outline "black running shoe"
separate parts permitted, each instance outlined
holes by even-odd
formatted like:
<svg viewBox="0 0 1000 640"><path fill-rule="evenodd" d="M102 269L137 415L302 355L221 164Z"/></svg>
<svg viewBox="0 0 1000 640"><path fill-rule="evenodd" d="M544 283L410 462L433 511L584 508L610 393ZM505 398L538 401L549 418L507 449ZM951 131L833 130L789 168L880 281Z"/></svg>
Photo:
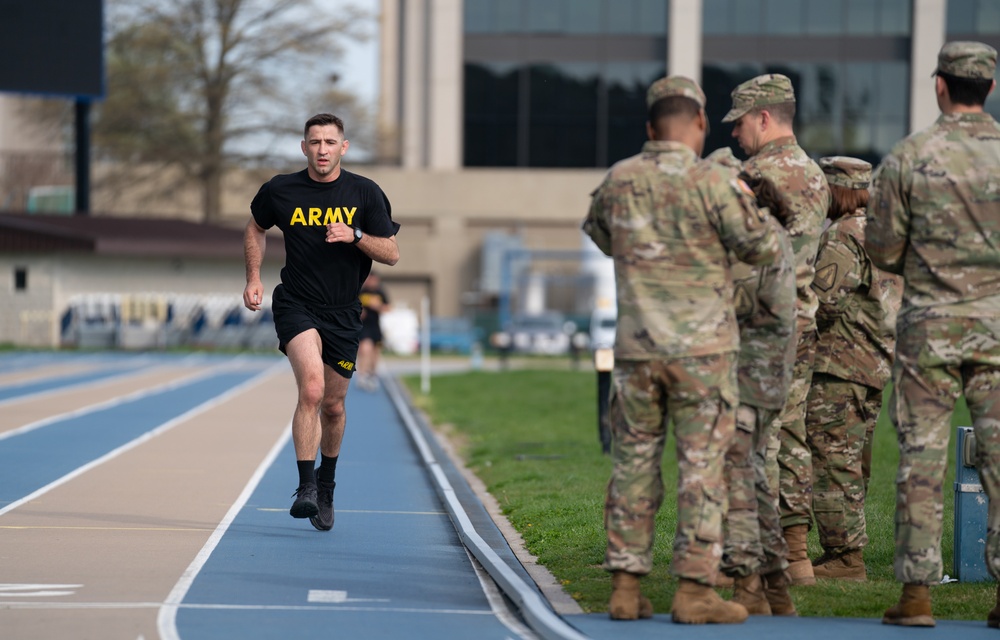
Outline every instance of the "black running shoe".
<svg viewBox="0 0 1000 640"><path fill-rule="evenodd" d="M316 529L323 531L327 531L332 529L334 524L334 516L333 495L336 484L335 481L328 483L317 479L318 495L317 501L318 507L318 515L309 518L311 523Z"/></svg>
<svg viewBox="0 0 1000 640"><path fill-rule="evenodd" d="M316 515L319 511L317 503L317 485L314 483L304 483L299 486L293 495L296 499L290 509L291 516L295 518L310 518Z"/></svg>

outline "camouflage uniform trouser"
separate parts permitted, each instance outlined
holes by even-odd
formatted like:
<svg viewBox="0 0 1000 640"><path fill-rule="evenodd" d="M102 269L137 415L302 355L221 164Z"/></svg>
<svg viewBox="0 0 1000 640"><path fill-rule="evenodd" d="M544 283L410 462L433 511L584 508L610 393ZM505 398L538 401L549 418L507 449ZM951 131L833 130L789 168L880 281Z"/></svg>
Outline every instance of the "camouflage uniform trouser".
<svg viewBox="0 0 1000 640"><path fill-rule="evenodd" d="M812 506L821 545L826 552L837 555L863 548L868 543L864 507L868 481L870 477L871 451L874 430L882 402L882 390L817 372L813 377L807 401L806 427L812 454L813 476Z"/></svg>
<svg viewBox="0 0 1000 640"><path fill-rule="evenodd" d="M893 373L894 388L889 401L890 416L897 429L900 453L897 487L894 570L896 578L903 583L932 584L939 582L942 575L941 545L944 479L947 465L951 418L956 401L963 392L971 414L976 442L976 464L989 504L985 555L988 570L995 579L1000 578L1000 319L948 318L921 321L906 328L898 335Z"/></svg>
<svg viewBox="0 0 1000 640"><path fill-rule="evenodd" d="M778 425L776 419L779 412L742 404L738 406L735 436L725 459L726 479L729 485L729 505L724 528L725 540L721 568L725 574L735 577L743 577L756 573L767 574L787 568L787 549L779 519L777 494L766 476L765 467L767 444Z"/></svg>
<svg viewBox="0 0 1000 640"><path fill-rule="evenodd" d="M817 336L814 330L800 335L798 340L793 375L786 404L778 419L779 427L776 435L769 444L768 459L768 475L774 481L776 460L779 507L782 528L804 524L811 526L812 461L805 428L806 401L811 381Z"/></svg>
<svg viewBox="0 0 1000 640"><path fill-rule="evenodd" d="M722 523L727 504L723 462L735 429L736 385L735 352L665 361L615 361L614 390L610 409L613 437L613 472L607 489L605 523L608 539L604 568L610 571L622 570L641 575L651 572L656 514L664 497L661 469L668 421L674 424L678 470L677 524L673 547L672 574L708 585L715 582L722 553Z"/></svg>

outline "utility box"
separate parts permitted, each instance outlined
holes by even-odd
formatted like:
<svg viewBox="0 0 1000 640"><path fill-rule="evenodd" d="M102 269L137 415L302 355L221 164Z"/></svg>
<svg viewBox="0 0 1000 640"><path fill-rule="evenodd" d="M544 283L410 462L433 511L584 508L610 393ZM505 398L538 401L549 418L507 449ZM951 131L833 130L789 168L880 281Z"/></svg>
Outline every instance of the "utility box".
<svg viewBox="0 0 1000 640"><path fill-rule="evenodd" d="M988 513L988 499L983 489L975 464L976 441L972 427L958 427L956 435L956 465L954 511L954 549L953 556L955 577L961 582L977 582L992 580L986 568L985 553Z"/></svg>

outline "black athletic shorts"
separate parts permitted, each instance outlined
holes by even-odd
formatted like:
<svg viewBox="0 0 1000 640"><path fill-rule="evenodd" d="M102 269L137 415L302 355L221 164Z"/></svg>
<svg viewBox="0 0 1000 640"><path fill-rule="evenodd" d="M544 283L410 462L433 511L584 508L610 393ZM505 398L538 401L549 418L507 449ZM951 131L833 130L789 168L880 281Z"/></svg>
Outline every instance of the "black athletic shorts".
<svg viewBox="0 0 1000 640"><path fill-rule="evenodd" d="M375 323L364 323L361 331L360 340L369 339L378 346L383 340L383 335L379 324Z"/></svg>
<svg viewBox="0 0 1000 640"><path fill-rule="evenodd" d="M286 292L282 284L275 286L272 296L272 309L280 351L286 354L286 346L291 339L309 329L316 329L321 337L323 362L345 378L353 377L362 325L360 316L361 304L357 300L347 305L339 306L324 306L307 303Z"/></svg>

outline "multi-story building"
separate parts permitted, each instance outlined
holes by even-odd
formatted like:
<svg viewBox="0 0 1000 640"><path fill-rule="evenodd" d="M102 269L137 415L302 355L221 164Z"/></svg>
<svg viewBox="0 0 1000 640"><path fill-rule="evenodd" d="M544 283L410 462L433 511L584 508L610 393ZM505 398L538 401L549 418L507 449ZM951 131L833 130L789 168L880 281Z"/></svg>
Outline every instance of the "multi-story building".
<svg viewBox="0 0 1000 640"><path fill-rule="evenodd" d="M386 171L382 182L395 188L398 216L408 219L407 234L420 234L421 251L408 250L402 268L426 271L439 313L458 313L459 293L477 290L476 256L483 230L498 228L521 234L526 249L581 249L578 225L585 212L589 193L609 165L638 151L644 139L645 89L653 80L666 74L682 74L698 79L706 90L711 130L706 151L733 143L730 126L719 123L730 104L730 91L739 83L763 72L782 72L792 79L797 95L796 131L801 144L813 155L848 154L877 162L901 137L934 121L937 115L932 76L938 50L946 40L976 39L1000 48L1000 3L996 0L382 0L381 120L384 144L378 156ZM1000 99L992 97L987 107L1000 117Z"/></svg>
<svg viewBox="0 0 1000 640"><path fill-rule="evenodd" d="M796 128L800 142L811 155L846 154L877 161L898 139L933 122L938 113L931 76L941 44L948 40L978 39L1000 49L1000 0L381 0L379 145L374 165L357 168L383 186L393 203L393 216L404 225L399 237L402 261L383 275L396 301L417 308L422 297L429 296L433 315L456 316L472 309L502 306L509 284L520 285L512 305L561 307L572 312L579 306L580 256L593 248L579 230L592 191L611 164L638 151L645 137L645 90L649 83L667 73L697 78L705 88L712 127L706 151L731 143L730 126L719 122L729 107L731 90L739 83L762 72L781 72L791 77L798 97ZM234 179L223 202L238 203L226 216L242 221L259 179ZM162 214L190 212L166 201L146 207ZM94 192L93 211L111 210L110 200ZM1000 118L1000 98L993 96L986 107Z"/></svg>

